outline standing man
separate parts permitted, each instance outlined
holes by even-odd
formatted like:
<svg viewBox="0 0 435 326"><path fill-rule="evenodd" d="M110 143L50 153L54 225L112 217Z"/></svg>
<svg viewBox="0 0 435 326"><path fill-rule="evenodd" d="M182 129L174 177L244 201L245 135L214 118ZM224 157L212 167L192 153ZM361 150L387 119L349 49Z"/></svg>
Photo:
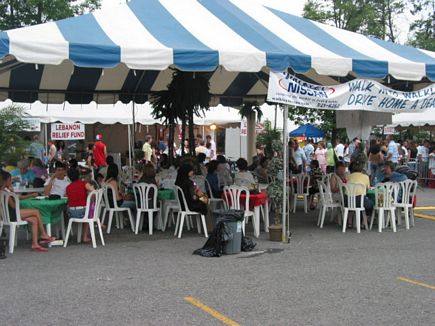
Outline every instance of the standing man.
<svg viewBox="0 0 435 326"><path fill-rule="evenodd" d="M30 145L29 148L29 154L31 157L40 159L43 163L44 161L44 157L45 151L44 147L39 141L39 135L35 135L34 137L33 135L33 141Z"/></svg>
<svg viewBox="0 0 435 326"><path fill-rule="evenodd" d="M54 168L54 164L56 161L57 153L57 149L53 140L48 140L48 148L49 146L48 155L48 164L50 172L53 172Z"/></svg>
<svg viewBox="0 0 435 326"><path fill-rule="evenodd" d="M304 150L308 166L310 164L312 156L315 150L313 144L313 140L308 138L307 143L304 147Z"/></svg>
<svg viewBox="0 0 435 326"><path fill-rule="evenodd" d="M152 144L153 139L151 135L147 135L146 138L146 140L144 144L142 149L144 153L144 161L147 163L152 163L152 157L153 153Z"/></svg>
<svg viewBox="0 0 435 326"><path fill-rule="evenodd" d="M340 161L342 161L344 157L344 153L345 147L340 139L337 140L337 146L336 144L335 151L337 156Z"/></svg>
<svg viewBox="0 0 435 326"><path fill-rule="evenodd" d="M213 160L215 160L217 156L216 148L216 144L214 140L213 142L211 135L207 135L206 137L206 141L207 145L209 143L210 145L211 155L210 159Z"/></svg>
<svg viewBox="0 0 435 326"><path fill-rule="evenodd" d="M295 160L297 168L297 173L306 173L306 165L307 159L304 151L299 146L298 142L296 140L295 143L295 150L294 152Z"/></svg>
<svg viewBox="0 0 435 326"><path fill-rule="evenodd" d="M396 167L398 163L399 159L399 155L398 146L395 142L392 135L391 135L386 139L389 141L387 151L387 156L386 161L391 161L394 165L394 167Z"/></svg>
<svg viewBox="0 0 435 326"><path fill-rule="evenodd" d="M97 170L107 165L106 161L107 153L107 149L106 145L102 142L103 137L101 134L97 134L96 137L96 141L94 145L93 153L94 157L95 165L97 168Z"/></svg>

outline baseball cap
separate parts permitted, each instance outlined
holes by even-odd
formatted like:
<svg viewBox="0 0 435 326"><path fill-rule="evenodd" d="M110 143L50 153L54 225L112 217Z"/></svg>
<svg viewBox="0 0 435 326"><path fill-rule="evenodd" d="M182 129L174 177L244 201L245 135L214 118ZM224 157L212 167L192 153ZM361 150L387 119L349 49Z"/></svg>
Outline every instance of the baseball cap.
<svg viewBox="0 0 435 326"><path fill-rule="evenodd" d="M102 140L103 138L104 137L100 134L97 134L96 136L96 140Z"/></svg>

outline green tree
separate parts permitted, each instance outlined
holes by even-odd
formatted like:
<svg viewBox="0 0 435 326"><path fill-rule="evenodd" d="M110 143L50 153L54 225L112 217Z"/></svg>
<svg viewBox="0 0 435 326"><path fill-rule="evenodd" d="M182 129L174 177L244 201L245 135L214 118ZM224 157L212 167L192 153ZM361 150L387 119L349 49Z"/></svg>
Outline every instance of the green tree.
<svg viewBox="0 0 435 326"><path fill-rule="evenodd" d="M415 17L419 17L410 25L411 36L412 35L408 41L410 45L432 51L435 51L435 0L411 0L411 12Z"/></svg>
<svg viewBox="0 0 435 326"><path fill-rule="evenodd" d="M16 105L11 105L0 110L0 160L3 162L10 160L16 161L20 159L24 156L28 143L20 136L23 131L29 127L28 122L24 119L26 115L23 107Z"/></svg>
<svg viewBox="0 0 435 326"><path fill-rule="evenodd" d="M211 96L209 89L209 81L203 74L174 70L171 81L166 90L157 92L150 97L150 102L153 107L152 113L155 118L160 118L164 119L164 124L169 127L169 136L168 143L170 158L172 159L173 138L176 125L180 119L184 127L188 122L189 136L189 146L192 150L195 147L194 126L194 116L202 116L209 107ZM194 156L194 150L189 151Z"/></svg>
<svg viewBox="0 0 435 326"><path fill-rule="evenodd" d="M101 0L86 0L82 1L72 0L3 0L0 4L0 15L2 18L0 21L0 30L5 30L43 23L48 21L57 20L85 13L100 8L100 4Z"/></svg>

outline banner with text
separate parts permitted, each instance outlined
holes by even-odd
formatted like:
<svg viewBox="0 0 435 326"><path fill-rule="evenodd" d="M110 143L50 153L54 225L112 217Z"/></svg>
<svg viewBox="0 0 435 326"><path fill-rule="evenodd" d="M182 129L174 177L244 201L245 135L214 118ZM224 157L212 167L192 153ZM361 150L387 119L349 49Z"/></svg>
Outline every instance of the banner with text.
<svg viewBox="0 0 435 326"><path fill-rule="evenodd" d="M53 140L76 140L85 139L85 125L81 123L51 123L51 129L50 138Z"/></svg>
<svg viewBox="0 0 435 326"><path fill-rule="evenodd" d="M378 82L370 80L355 79L346 83L332 86L321 86L305 82L291 74L284 72L280 73L270 71L267 101L278 103L317 109L342 110L363 110L394 113L413 112L423 112L429 109L435 109L435 84L430 85L425 88L418 91L406 92L397 91L386 87Z"/></svg>

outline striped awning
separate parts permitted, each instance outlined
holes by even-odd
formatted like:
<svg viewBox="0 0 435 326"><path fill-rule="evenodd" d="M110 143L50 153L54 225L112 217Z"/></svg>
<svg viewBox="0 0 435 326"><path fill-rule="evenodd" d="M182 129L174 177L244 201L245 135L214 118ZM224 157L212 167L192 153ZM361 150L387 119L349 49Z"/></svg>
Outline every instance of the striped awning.
<svg viewBox="0 0 435 326"><path fill-rule="evenodd" d="M280 71L288 69L318 84L331 84L356 77L398 81L405 81L408 87L435 80L435 53L395 44L338 29L270 8L250 0L132 0L127 4L81 16L18 29L0 32L0 99L9 98L17 102L31 102L39 100L45 103L59 103L65 101L72 103L87 103L94 101L101 103L128 102L132 100L143 104L151 92L165 89L171 78L172 68L204 74L209 80L215 101L228 105L236 105L247 98L263 100L267 92L268 73L270 69Z"/></svg>

